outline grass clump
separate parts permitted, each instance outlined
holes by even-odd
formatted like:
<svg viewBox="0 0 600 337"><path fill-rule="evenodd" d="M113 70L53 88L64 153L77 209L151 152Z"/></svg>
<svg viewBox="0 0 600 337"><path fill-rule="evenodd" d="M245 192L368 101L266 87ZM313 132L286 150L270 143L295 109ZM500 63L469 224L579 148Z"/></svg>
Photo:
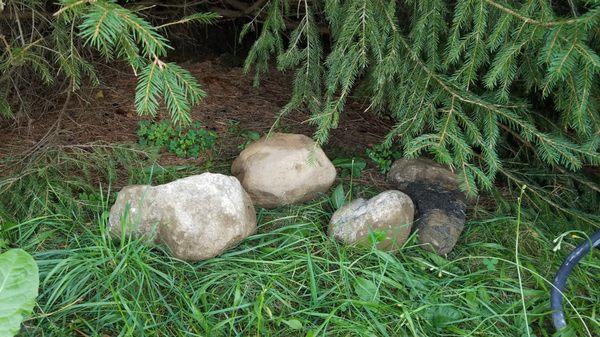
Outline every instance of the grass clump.
<svg viewBox="0 0 600 337"><path fill-rule="evenodd" d="M516 210L516 197L499 206L497 211L476 209L454 253L446 259L422 250L412 237L400 252L392 253L341 245L326 237L325 229L334 207L332 197L325 196L309 204L272 210L258 209L259 230L239 246L216 258L191 264L174 259L160 247L149 247L136 240L112 241L106 231L107 216L117 186L135 183L159 183L202 171L201 167L165 168L156 165L141 152L98 147L91 150L50 153L19 175L19 179L5 178L1 184L2 236L7 246L21 247L32 253L40 269L40 293L34 315L25 322L21 336L512 336L554 336L550 325L549 280L568 252L582 238L563 235L562 249L555 251L553 239L575 227L589 232L593 228L584 221L577 222L546 209L542 213L525 204L519 221ZM571 277L567 297L572 306L566 306L570 329L561 336L586 336L600 333L597 315L600 308L598 281L599 256L596 252L584 260ZM351 176L341 183L355 195L368 195L376 191L360 185L348 186ZM519 227L518 265L514 255L517 223ZM521 268L521 281L517 273L517 266ZM130 165L128 170L119 169L123 165Z"/></svg>

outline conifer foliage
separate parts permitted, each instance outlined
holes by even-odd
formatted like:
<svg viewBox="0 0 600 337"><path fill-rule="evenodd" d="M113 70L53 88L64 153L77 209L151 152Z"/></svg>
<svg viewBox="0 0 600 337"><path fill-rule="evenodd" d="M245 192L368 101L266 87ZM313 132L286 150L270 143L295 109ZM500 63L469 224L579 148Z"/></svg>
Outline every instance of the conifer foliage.
<svg viewBox="0 0 600 337"><path fill-rule="evenodd" d="M10 117L13 113L8 96L19 97L20 79L28 81L36 77L50 86L58 77L67 79L69 92L77 90L85 79L98 84L96 70L90 61L90 51L99 52L105 61L123 60L129 64L138 78L135 102L138 113L155 115L162 97L174 122L189 123L191 107L199 102L205 94L198 83L188 71L175 64L163 61L170 46L160 29L173 24L192 22L212 23L218 16L213 13L199 13L156 28L136 12L123 6L112 0L60 0L57 5L37 0L0 0L0 12L6 20L5 24L10 35L0 35L0 114Z"/></svg>
<svg viewBox="0 0 600 337"><path fill-rule="evenodd" d="M225 16L233 11L209 7L221 5L240 9L232 17L255 16L242 30L242 37L255 29L254 43L246 59L245 71L255 70L257 82L274 58L279 70L294 71L293 93L281 115L304 109L311 111L317 141L325 143L331 130L337 126L350 96L366 97L368 109L392 117L395 122L382 145L409 157L427 153L456 170L462 180L464 190L472 194L492 186L495 177L514 153L503 149L522 148L527 156L548 167L577 171L586 165L600 166L600 1L502 0L236 0L185 2L194 14L157 26L144 19L147 9L163 2L100 0L61 0L56 3L37 0L0 0L0 115L12 116L15 108L25 106L19 90L34 78L49 85L65 78L71 92L77 90L85 80L96 84L98 80L90 55L100 54L105 60L125 60L138 78L135 102L139 114L155 114L162 102L176 122L189 123L191 109L205 94L193 76L175 63L166 62L165 57L171 48L165 34L167 27L177 24L196 22L204 24L213 22L219 16L202 10L213 9Z"/></svg>
<svg viewBox="0 0 600 337"><path fill-rule="evenodd" d="M564 167L575 172L585 165L600 165L600 75L600 1L568 1L560 8L555 1L459 0L455 1L379 0L269 0L260 14L267 13L259 35L247 59L246 71L255 66L257 77L266 70L268 57L275 56L280 70L295 70L294 92L283 113L306 107L311 111L318 141L325 142L331 129L337 126L346 102L358 85L369 101L369 108L392 116L396 122L383 144L402 148L404 156L417 156L427 151L438 161L454 168L461 175L464 190L475 195L480 188L490 188L502 163L501 147L509 141L530 149L544 165Z"/></svg>

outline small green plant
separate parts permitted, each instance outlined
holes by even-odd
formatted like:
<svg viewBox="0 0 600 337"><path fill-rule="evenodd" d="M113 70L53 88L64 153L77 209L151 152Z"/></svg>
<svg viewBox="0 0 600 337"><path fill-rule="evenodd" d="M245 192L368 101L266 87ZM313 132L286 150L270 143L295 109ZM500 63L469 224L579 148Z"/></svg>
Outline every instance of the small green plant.
<svg viewBox="0 0 600 337"><path fill-rule="evenodd" d="M363 158L357 157L340 157L342 158L337 158L332 161L333 165L340 170L340 176L343 177L351 176L353 178L359 178L366 166L366 162Z"/></svg>
<svg viewBox="0 0 600 337"><path fill-rule="evenodd" d="M333 191L331 194L330 199L331 204L334 210L337 210L344 206L348 200L348 196L345 191L344 186L343 184L339 184Z"/></svg>
<svg viewBox="0 0 600 337"><path fill-rule="evenodd" d="M384 174L389 171L394 160L399 159L402 155L400 151L394 150L390 147L383 144L379 144L372 147L372 148L365 150L368 156L377 166Z"/></svg>
<svg viewBox="0 0 600 337"><path fill-rule="evenodd" d="M78 195L78 199L81 204L86 206L86 208L94 209L98 209L102 207L103 203L103 195L99 193L95 192L80 192Z"/></svg>
<svg viewBox="0 0 600 337"><path fill-rule="evenodd" d="M25 316L29 315L33 310L35 299L38 295L39 276L38 275L38 266L30 254L21 249L12 249L0 254L0 337L10 337L14 336L19 332L21 323Z"/></svg>
<svg viewBox="0 0 600 337"><path fill-rule="evenodd" d="M243 139L242 143L238 145L238 150L243 150L251 143L260 139L261 136L259 132L242 128L239 121L231 120L228 123L228 132L235 136Z"/></svg>
<svg viewBox="0 0 600 337"><path fill-rule="evenodd" d="M199 122L195 122L188 126L174 125L168 121L164 120L159 122L147 121L140 121L137 133L140 145L145 146L157 147L161 149L165 148L170 152L175 154L179 157L186 158L198 158L201 153L204 153L213 148L217 140L217 136L216 132L208 130Z"/></svg>
<svg viewBox="0 0 600 337"><path fill-rule="evenodd" d="M238 149L242 150L246 148L249 144L260 139L260 133L250 130L246 130L242 131L241 136L244 140L244 142L239 145Z"/></svg>

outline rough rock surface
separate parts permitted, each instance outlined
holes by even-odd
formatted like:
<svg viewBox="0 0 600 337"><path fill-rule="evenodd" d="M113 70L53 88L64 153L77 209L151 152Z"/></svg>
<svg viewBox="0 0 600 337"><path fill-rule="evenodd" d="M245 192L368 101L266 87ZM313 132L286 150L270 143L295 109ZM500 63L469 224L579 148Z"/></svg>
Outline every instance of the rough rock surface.
<svg viewBox="0 0 600 337"><path fill-rule="evenodd" d="M448 254L455 246L463 229L466 218L466 198L463 192L459 190L458 180L455 174L438 164L426 159L400 159L394 163L388 175L388 179L395 187L409 195L415 204L416 216L415 226L419 234L419 241L424 244L425 248L442 255Z"/></svg>
<svg viewBox="0 0 600 337"><path fill-rule="evenodd" d="M158 208L155 205L155 189L147 185L133 185L125 187L119 192L115 203L111 208L108 228L112 236L117 237L121 236L123 230L134 237L142 237L149 242L156 241L161 215Z"/></svg>
<svg viewBox="0 0 600 337"><path fill-rule="evenodd" d="M379 239L377 247L384 250L394 250L400 248L410 235L414 214L414 208L413 203L407 195L399 191L391 190L383 192L369 200L357 199L343 206L334 213L330 221L328 231L330 236L340 241L351 244L356 243L369 243L369 238L372 233Z"/></svg>
<svg viewBox="0 0 600 337"><path fill-rule="evenodd" d="M298 134L274 133L268 138L264 137L248 146L234 161L231 168L232 174L238 178L251 197L255 205L267 208L272 208L311 200L331 187L336 177L336 169L324 153L311 138Z"/></svg>
<svg viewBox="0 0 600 337"><path fill-rule="evenodd" d="M418 222L419 234L419 240L423 243L428 243L427 248L441 255L448 254L455 246L464 227L465 217L456 217L439 209L431 209L420 218Z"/></svg>
<svg viewBox="0 0 600 337"><path fill-rule="evenodd" d="M148 186L130 186L123 189L119 194L116 202L111 209L109 224L109 231L116 236L121 235L121 220L127 209L127 221L123 221L126 230L133 235L147 235L149 240L166 244L176 257L188 261L197 261L217 256L227 249L233 247L256 230L256 217L254 207L249 197L236 178L219 174L205 173L200 175L192 176L154 187Z"/></svg>
<svg viewBox="0 0 600 337"><path fill-rule="evenodd" d="M443 166L431 160L423 158L417 158L413 159L405 158L394 161L388 174L388 180L394 183L401 190L406 189L410 183L420 182L427 185L439 185L448 190L455 190L459 189L459 185L458 180L455 174Z"/></svg>

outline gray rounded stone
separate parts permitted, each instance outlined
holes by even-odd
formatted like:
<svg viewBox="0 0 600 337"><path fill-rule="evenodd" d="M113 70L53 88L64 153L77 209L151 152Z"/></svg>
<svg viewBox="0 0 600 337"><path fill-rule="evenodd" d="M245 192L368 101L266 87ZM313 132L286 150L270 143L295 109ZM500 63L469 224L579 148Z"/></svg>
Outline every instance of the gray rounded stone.
<svg viewBox="0 0 600 337"><path fill-rule="evenodd" d="M138 238L143 237L146 241L151 242L156 241L158 232L158 227L162 217L161 210L155 206L156 202L156 189L148 185L132 185L124 187L118 194L116 201L110 211L108 230L113 237L120 237L124 234Z"/></svg>
<svg viewBox="0 0 600 337"><path fill-rule="evenodd" d="M369 244L369 237L374 236L377 240L377 248L384 250L397 250L403 245L410 235L414 214L414 206L410 197L399 191L391 190L383 192L369 200L357 199L343 206L334 213L329 223L328 232L329 236L339 241L349 244Z"/></svg>
<svg viewBox="0 0 600 337"><path fill-rule="evenodd" d="M392 165L387 177L390 182L394 183L396 187L402 190L406 189L410 183L420 182L427 185L434 184L439 185L446 189L453 190L459 188L458 180L455 174L443 166L431 160L423 158L403 158L395 161Z"/></svg>
<svg viewBox="0 0 600 337"><path fill-rule="evenodd" d="M460 218L439 209L431 209L420 218L417 225L419 238L420 242L425 244L424 248L442 255L448 254L455 246L464 227L464 218Z"/></svg>

